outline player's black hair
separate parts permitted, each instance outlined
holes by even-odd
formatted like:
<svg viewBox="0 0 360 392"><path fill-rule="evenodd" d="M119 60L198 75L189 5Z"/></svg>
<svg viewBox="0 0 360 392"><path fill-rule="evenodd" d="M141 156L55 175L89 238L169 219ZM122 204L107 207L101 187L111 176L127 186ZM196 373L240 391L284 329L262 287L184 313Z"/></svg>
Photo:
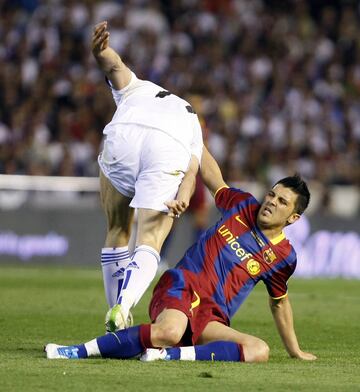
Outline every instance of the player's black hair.
<svg viewBox="0 0 360 392"><path fill-rule="evenodd" d="M289 188L298 195L295 205L295 212L301 215L305 210L308 206L310 199L310 193L307 185L305 181L297 174L284 178L278 181L274 186L281 183L284 187Z"/></svg>

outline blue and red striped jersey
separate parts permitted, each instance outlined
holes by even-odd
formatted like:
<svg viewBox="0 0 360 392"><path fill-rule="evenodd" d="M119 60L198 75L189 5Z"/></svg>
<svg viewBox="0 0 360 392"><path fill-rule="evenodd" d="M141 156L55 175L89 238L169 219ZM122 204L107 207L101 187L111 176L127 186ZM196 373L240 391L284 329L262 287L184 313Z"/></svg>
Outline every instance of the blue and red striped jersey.
<svg viewBox="0 0 360 392"><path fill-rule="evenodd" d="M257 226L256 219L260 204L253 195L234 188L224 187L215 194L215 202L222 215L221 219L203 234L200 238L185 254L176 267L187 271L187 275L191 275L197 283L199 298L209 298L216 303L224 315L229 319L233 316L254 287L260 281L264 282L271 297L278 298L287 295L287 281L294 271L296 266L296 255L295 251L283 233L277 239L269 240Z"/></svg>

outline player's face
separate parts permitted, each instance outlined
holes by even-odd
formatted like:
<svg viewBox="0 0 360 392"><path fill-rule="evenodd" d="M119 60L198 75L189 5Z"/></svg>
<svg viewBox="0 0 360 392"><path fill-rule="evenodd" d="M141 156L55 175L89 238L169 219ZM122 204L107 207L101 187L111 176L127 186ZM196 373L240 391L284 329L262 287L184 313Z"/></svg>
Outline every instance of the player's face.
<svg viewBox="0 0 360 392"><path fill-rule="evenodd" d="M294 222L301 216L295 212L295 205L298 195L290 189L285 187L281 184L277 184L274 188L270 189L265 197L258 214L257 220L260 227L267 228L277 227L282 228Z"/></svg>

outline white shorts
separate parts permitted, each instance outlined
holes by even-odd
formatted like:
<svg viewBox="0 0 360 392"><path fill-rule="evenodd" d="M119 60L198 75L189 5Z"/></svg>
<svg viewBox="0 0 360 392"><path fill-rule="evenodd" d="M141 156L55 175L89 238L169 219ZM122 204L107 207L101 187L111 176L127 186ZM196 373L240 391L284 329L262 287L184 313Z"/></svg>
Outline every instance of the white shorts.
<svg viewBox="0 0 360 392"><path fill-rule="evenodd" d="M132 198L130 206L134 208L143 208L161 211L169 211L164 202L175 199L180 184L190 162L190 155L180 143L163 132L156 129L134 124L121 124L112 130L107 129L107 136L105 140L103 152L99 155L98 162L102 171L116 189L125 196Z"/></svg>

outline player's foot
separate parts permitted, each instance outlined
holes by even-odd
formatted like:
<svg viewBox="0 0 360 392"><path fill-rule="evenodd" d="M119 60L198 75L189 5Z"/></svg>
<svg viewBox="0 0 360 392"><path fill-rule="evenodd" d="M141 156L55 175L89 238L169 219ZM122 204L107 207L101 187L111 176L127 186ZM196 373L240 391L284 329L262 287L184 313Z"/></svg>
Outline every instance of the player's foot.
<svg viewBox="0 0 360 392"><path fill-rule="evenodd" d="M131 327L133 324L133 317L130 310L127 315L121 304L117 304L110 309L107 313L105 319L105 326L107 332L115 332L119 330Z"/></svg>
<svg viewBox="0 0 360 392"><path fill-rule="evenodd" d="M44 350L48 359L79 359L78 354L78 348L74 346L63 346L51 343L48 343L44 348Z"/></svg>
<svg viewBox="0 0 360 392"><path fill-rule="evenodd" d="M149 348L141 355L140 360L146 362L154 361L159 360L168 360L167 353L166 349L159 349Z"/></svg>

